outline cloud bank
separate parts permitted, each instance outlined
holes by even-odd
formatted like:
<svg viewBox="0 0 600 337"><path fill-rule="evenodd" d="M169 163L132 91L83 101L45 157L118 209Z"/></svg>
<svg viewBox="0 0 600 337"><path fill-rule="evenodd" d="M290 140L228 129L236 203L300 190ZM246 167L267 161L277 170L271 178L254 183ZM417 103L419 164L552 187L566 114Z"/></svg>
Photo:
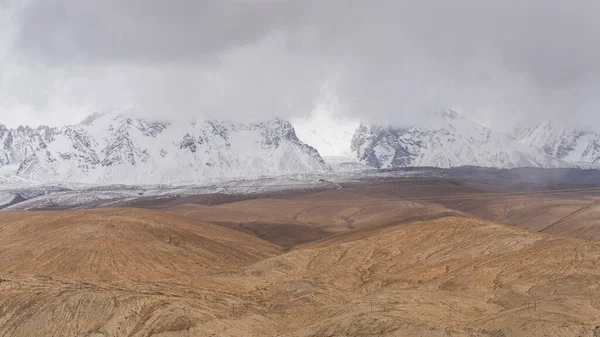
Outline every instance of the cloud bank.
<svg viewBox="0 0 600 337"><path fill-rule="evenodd" d="M87 1L71 0L4 0L0 5L0 55L4 62L0 72L0 121L11 119L15 122L60 121L77 118L90 111L134 107L135 111L150 117L167 119L200 116L233 119L258 119L275 116L296 117L308 116L320 100L334 92L339 102L339 112L347 116L377 123L409 124L418 121L423 112L444 107L456 108L485 124L503 128L551 119L583 128L599 124L600 46L597 42L600 31L600 3L593 1L524 0L456 1L432 0L415 1L401 0L311 0L303 1L281 0L126 0Z"/></svg>

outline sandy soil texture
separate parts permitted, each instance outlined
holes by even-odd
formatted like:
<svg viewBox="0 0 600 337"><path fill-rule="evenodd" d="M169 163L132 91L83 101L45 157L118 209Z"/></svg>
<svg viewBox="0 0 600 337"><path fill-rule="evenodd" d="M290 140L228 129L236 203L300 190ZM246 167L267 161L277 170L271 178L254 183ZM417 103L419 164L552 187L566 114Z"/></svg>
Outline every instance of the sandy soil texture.
<svg viewBox="0 0 600 337"><path fill-rule="evenodd" d="M441 185L452 193L441 196L434 192L440 185L426 183L411 190L386 185L302 194L282 198L270 197L212 205L180 204L159 210L127 208L42 212L0 213L0 336L299 336L438 336L527 337L600 336L600 243L596 223L597 197L590 194L493 195L454 184ZM420 195L410 200L401 195Z"/></svg>

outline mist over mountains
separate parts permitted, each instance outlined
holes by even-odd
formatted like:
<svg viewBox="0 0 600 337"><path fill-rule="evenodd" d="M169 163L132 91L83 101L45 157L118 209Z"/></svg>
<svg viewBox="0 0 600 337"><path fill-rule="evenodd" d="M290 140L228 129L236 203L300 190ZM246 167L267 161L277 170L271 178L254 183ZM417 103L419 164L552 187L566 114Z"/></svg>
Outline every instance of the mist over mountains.
<svg viewBox="0 0 600 337"><path fill-rule="evenodd" d="M492 130L476 123L451 109L428 114L425 123L413 126L371 125L331 116L319 116L315 119L291 122L277 118L260 122L248 123L198 119L192 122L160 122L137 118L127 113L95 114L76 125L60 127L19 127L13 130L0 125L0 165L5 176L12 174L20 179L45 182L71 182L95 184L130 184L191 183L217 179L284 175L304 173L327 173L350 170L383 169L424 166L446 168L466 165L497 168L536 167L546 168L569 167L596 168L600 163L600 134L561 128L549 122L530 129L517 129L513 135Z"/></svg>

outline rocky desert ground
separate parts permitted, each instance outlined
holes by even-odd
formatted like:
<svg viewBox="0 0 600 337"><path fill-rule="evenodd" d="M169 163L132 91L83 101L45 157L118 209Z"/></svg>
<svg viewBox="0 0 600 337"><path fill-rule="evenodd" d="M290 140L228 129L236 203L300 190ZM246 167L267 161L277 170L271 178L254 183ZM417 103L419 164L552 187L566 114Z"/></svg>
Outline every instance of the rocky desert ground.
<svg viewBox="0 0 600 337"><path fill-rule="evenodd" d="M165 336L446 336L493 337L600 336L600 189L594 185L528 186L517 184L499 188L464 182L461 178L423 178L371 180L346 184L337 189L259 195L251 198L220 198L218 204L194 203L194 199L84 210L0 212L0 336Z"/></svg>

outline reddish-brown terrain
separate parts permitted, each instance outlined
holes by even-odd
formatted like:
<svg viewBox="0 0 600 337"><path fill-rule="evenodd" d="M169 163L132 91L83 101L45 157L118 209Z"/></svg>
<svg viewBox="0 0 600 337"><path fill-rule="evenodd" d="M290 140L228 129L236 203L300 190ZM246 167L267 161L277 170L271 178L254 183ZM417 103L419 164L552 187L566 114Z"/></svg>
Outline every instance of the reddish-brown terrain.
<svg viewBox="0 0 600 337"><path fill-rule="evenodd" d="M600 246L597 216L600 212L597 191L572 188L559 191L500 191L480 190L448 180L411 180L358 183L336 190L265 196L251 200L234 200L213 206L175 202L159 209L113 208L71 211L0 213L0 336L433 336L523 336L600 336Z"/></svg>

